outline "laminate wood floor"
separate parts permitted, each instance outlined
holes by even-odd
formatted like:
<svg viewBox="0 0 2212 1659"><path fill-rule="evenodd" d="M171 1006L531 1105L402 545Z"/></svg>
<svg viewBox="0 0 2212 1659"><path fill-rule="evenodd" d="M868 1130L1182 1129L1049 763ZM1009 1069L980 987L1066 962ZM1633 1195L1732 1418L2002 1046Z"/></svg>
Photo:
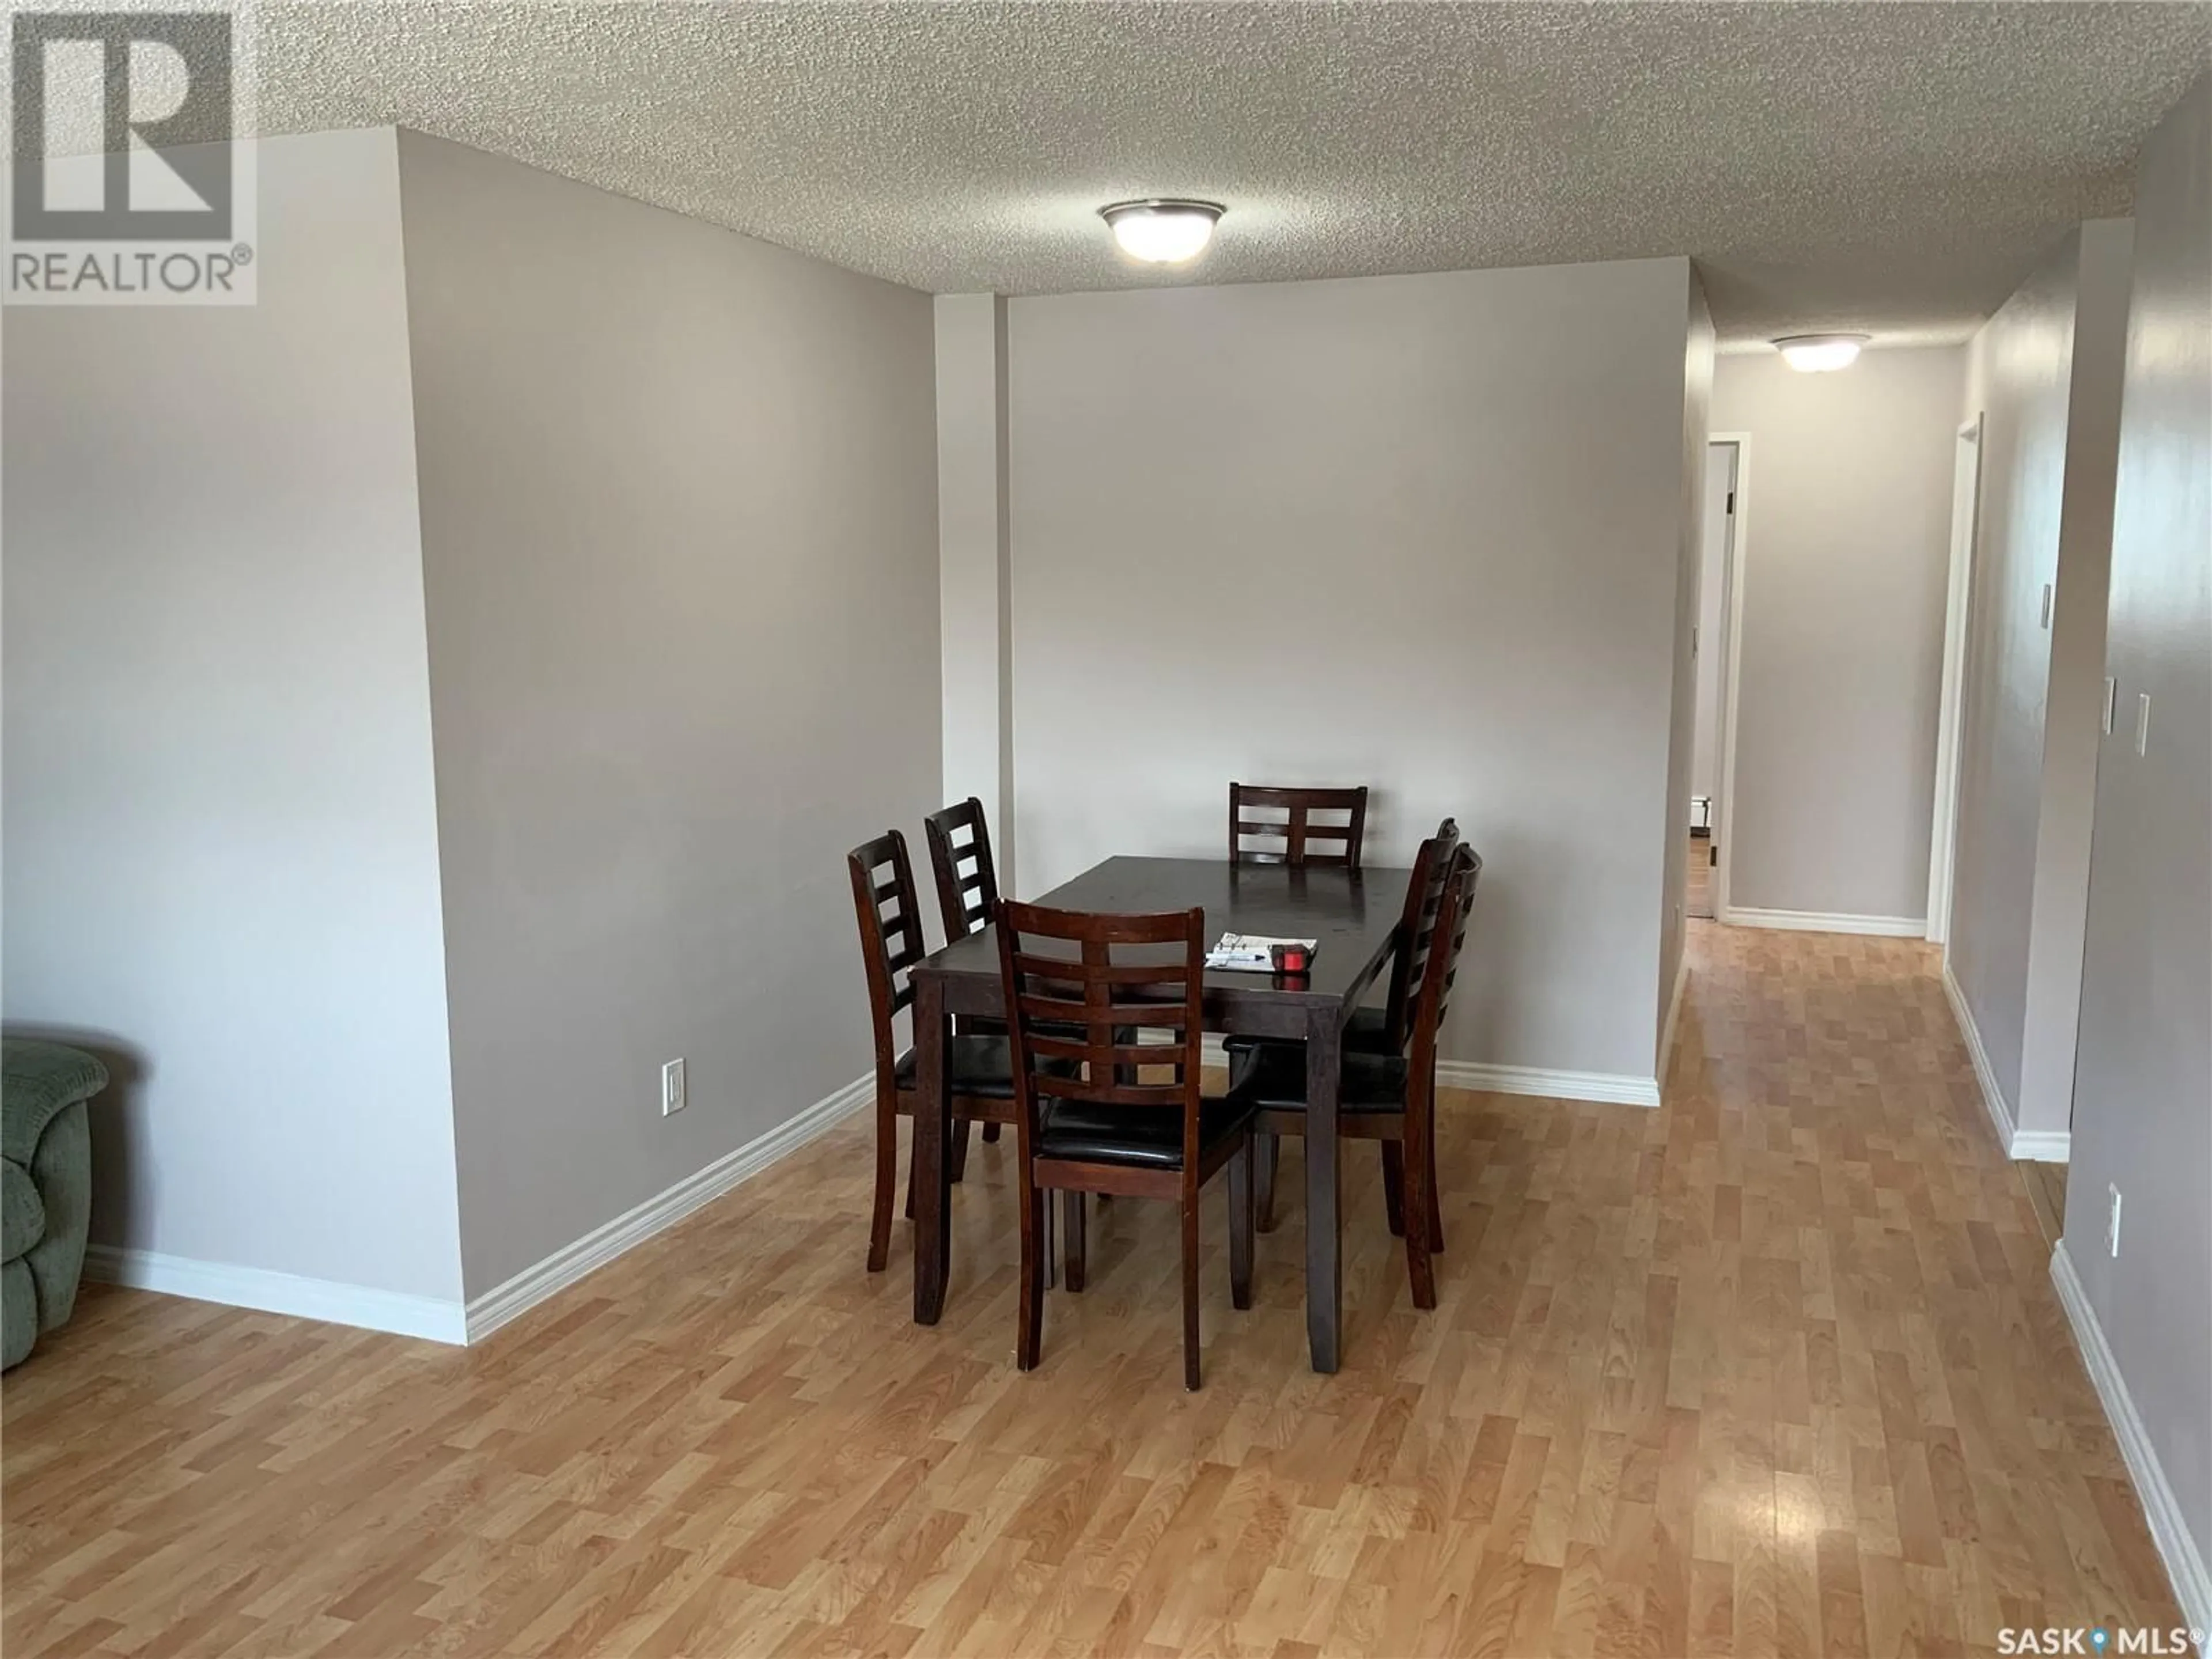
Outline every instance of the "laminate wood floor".
<svg viewBox="0 0 2212 1659"><path fill-rule="evenodd" d="M1016 1373L1010 1145L978 1148L957 1198L956 1276L943 1326L912 1326L906 1244L884 1275L866 1275L866 1132L855 1121L468 1352L125 1291L88 1289L80 1316L4 1383L4 1641L10 1659L38 1655L758 1654L1983 1654L2005 1626L2181 1622L2047 1278L2047 1252L2018 1176L1992 1140L1927 949L1917 943L1701 927L1662 1110L1449 1095L1442 1127L1448 1238L1436 1311L1415 1313L1382 1221L1373 1152L1348 1154L1347 1368L1324 1379L1305 1367L1296 1178L1281 1228L1261 1241L1257 1308L1229 1309L1219 1200L1211 1212L1205 1390L1179 1388L1173 1211L1119 1200L1092 1224L1091 1289L1049 1297L1042 1369Z"/></svg>

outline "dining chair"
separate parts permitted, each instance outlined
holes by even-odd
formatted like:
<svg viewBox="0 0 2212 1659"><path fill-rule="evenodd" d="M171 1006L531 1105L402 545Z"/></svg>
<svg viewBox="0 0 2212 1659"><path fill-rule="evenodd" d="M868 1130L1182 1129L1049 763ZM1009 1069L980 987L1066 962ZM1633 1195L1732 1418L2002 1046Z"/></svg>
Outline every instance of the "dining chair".
<svg viewBox="0 0 2212 1659"><path fill-rule="evenodd" d="M1414 1000L1410 1048L1403 1056L1347 1052L1343 1057L1340 1079L1339 1129L1344 1137L1381 1141L1386 1205L1392 1231L1405 1239L1413 1300L1418 1309L1437 1305L1432 1256L1443 1249L1435 1138L1435 1075L1438 1033L1446 1017L1482 862L1471 848L1462 846L1452 854L1443 890L1434 940L1423 965ZM1304 1058L1294 1046L1271 1045L1253 1050L1242 1075L1232 1083L1228 1099L1259 1109L1258 1127L1276 1134L1304 1133L1306 1101Z"/></svg>
<svg viewBox="0 0 2212 1659"><path fill-rule="evenodd" d="M886 1266L896 1170L896 1118L915 1115L918 1101L914 1053L898 1051L893 1018L913 1002L911 969L926 955L917 896L904 836L896 829L850 851L848 864L865 962L875 1049L876 1167L867 1269L878 1273ZM960 1034L950 1038L946 1060L951 1131L947 1153L954 1181L964 1171L969 1123L1011 1121L1015 1111L1009 1046L1005 1036ZM910 1166L905 1213L914 1213L913 1173Z"/></svg>
<svg viewBox="0 0 2212 1659"><path fill-rule="evenodd" d="M1059 1190L1068 1206L1066 1282L1072 1291L1084 1285L1079 1204L1085 1193L1176 1200L1180 1208L1185 1388L1200 1387L1199 1279L1200 1194L1213 1174L1229 1170L1231 1299L1237 1310L1250 1307L1253 1255L1251 1124L1255 1107L1203 1097L1201 1051L1205 912L1200 908L1156 915L1097 915L1002 901L997 922L1016 1103L1021 1255L1017 1366L1034 1370L1041 1357L1048 1194Z"/></svg>
<svg viewBox="0 0 2212 1659"><path fill-rule="evenodd" d="M1460 836L1455 819L1447 816L1418 850L1407 889L1383 1006L1356 1008L1346 1023L1342 1039L1345 1051L1390 1055L1403 1054L1411 1038L1411 1012L1442 902L1443 886ZM1273 1200L1279 1153L1279 1138L1263 1129L1255 1132L1257 1225L1262 1232L1272 1231L1275 1222ZM1241 1073L1251 1051L1268 1043L1284 1046L1303 1054L1303 1043L1297 1040L1233 1035L1225 1040L1232 1081Z"/></svg>
<svg viewBox="0 0 2212 1659"><path fill-rule="evenodd" d="M963 939L988 921L999 896L992 846L984 810L980 799L971 796L965 800L927 816L924 826L946 942ZM986 1017L967 1016L958 1021L961 1030L975 1035L1004 1035L1005 1022ZM994 1121L985 1123L981 1137L987 1144L999 1140L1002 1126Z"/></svg>
<svg viewBox="0 0 2212 1659"><path fill-rule="evenodd" d="M1359 869L1368 788L1291 788L1247 785L1231 782L1229 855L1231 864L1275 864L1328 866ZM1316 813L1328 815L1328 821L1316 821Z"/></svg>
<svg viewBox="0 0 2212 1659"><path fill-rule="evenodd" d="M925 828L946 941L960 939L988 922L999 896L992 845L983 807L979 799L972 796L963 801L927 816Z"/></svg>

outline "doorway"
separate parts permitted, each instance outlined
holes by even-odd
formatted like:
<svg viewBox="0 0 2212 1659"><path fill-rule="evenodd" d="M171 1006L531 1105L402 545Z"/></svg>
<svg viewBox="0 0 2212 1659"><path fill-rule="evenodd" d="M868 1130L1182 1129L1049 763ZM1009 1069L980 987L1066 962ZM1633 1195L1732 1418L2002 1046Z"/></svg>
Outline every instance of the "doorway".
<svg viewBox="0 0 2212 1659"><path fill-rule="evenodd" d="M1728 691L1743 439L1740 434L1716 434L1709 443L1705 465L1705 512L1700 531L1698 614L1692 630L1692 649L1695 665L1695 722L1689 823L1680 828L1690 838L1685 908L1690 917L1717 920L1721 908L1721 864L1727 827L1725 775L1729 718Z"/></svg>

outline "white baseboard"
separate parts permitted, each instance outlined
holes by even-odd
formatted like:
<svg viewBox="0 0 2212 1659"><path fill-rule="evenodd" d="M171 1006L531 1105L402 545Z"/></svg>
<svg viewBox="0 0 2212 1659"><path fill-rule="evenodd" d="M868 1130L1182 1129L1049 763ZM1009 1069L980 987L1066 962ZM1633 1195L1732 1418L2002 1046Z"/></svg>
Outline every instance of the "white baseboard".
<svg viewBox="0 0 2212 1659"><path fill-rule="evenodd" d="M1962 990L1953 974L1947 954L1941 975L1943 988L1966 1046L1987 1113L2008 1157L2014 1160L2066 1164L2070 1159L2070 1131L2033 1131L2017 1128L2013 1110L2005 1100Z"/></svg>
<svg viewBox="0 0 2212 1659"><path fill-rule="evenodd" d="M1660 1079L1628 1073L1601 1073L1440 1060L1437 1068L1437 1081L1446 1086L1472 1091L1601 1103L1615 1103L1655 1108L1660 1104Z"/></svg>
<svg viewBox="0 0 2212 1659"><path fill-rule="evenodd" d="M2191 1531L2063 1240L2051 1259L2051 1277L2084 1363L2112 1429L2185 1620L2194 1630L2212 1632L2212 1573Z"/></svg>
<svg viewBox="0 0 2212 1659"><path fill-rule="evenodd" d="M794 1151L873 1099L873 1078L871 1073L482 1296L464 1304L281 1273L97 1244L88 1247L85 1272L88 1278L161 1293L455 1344L472 1343Z"/></svg>
<svg viewBox="0 0 2212 1659"><path fill-rule="evenodd" d="M1987 1115L1996 1129L1999 1145L2010 1156L2018 1156L2012 1150L2018 1135L2011 1108L2003 1097L1966 999L1952 971L1947 952L1941 975L1942 984L1968 1051Z"/></svg>
<svg viewBox="0 0 2212 1659"><path fill-rule="evenodd" d="M1718 913L1717 921L1723 925L1793 931L1807 931L1872 936L1925 938L1926 918L1806 912L1731 907Z"/></svg>
<svg viewBox="0 0 2212 1659"><path fill-rule="evenodd" d="M456 1344L468 1340L462 1303L391 1292L344 1283L119 1247L94 1244L88 1248L84 1272L88 1279L173 1296Z"/></svg>
<svg viewBox="0 0 2212 1659"><path fill-rule="evenodd" d="M1656 1059L1656 1082L1662 1093L1668 1073L1689 969L1688 953L1686 947L1678 962L1677 970L1661 1034Z"/></svg>
<svg viewBox="0 0 2212 1659"><path fill-rule="evenodd" d="M1437 1070L1437 1082L1444 1086L1471 1091L1585 1102L1656 1107L1661 1103L1659 1078L1625 1073L1599 1073L1439 1060ZM1208 1032L1203 1038L1205 1063L1224 1066L1228 1062L1221 1036Z"/></svg>
<svg viewBox="0 0 2212 1659"><path fill-rule="evenodd" d="M465 1341L477 1343L507 1323L784 1158L874 1100L872 1071L769 1130L466 1304Z"/></svg>

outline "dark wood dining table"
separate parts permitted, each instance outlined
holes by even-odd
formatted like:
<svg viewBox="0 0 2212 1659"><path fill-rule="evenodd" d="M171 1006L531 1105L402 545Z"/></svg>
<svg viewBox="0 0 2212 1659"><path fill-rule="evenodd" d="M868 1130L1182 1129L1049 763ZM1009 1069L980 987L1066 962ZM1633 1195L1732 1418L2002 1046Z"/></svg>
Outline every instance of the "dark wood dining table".
<svg viewBox="0 0 2212 1659"><path fill-rule="evenodd" d="M1262 972L1214 971L1205 978L1203 1015L1208 1030L1304 1040L1308 1103L1305 1255L1309 1335L1313 1368L1326 1374L1340 1368L1342 1327L1339 1088L1344 1024L1391 957L1410 872L1235 864L1224 860L1115 857L1041 896L1037 902L1069 909L1128 914L1204 908L1208 939L1225 932L1318 939L1310 972L1296 978ZM921 1324L935 1324L943 1312L950 1266L951 1202L945 1058L950 1019L956 1016L1005 1017L997 935L988 927L933 953L912 969L916 1060L915 1318Z"/></svg>

